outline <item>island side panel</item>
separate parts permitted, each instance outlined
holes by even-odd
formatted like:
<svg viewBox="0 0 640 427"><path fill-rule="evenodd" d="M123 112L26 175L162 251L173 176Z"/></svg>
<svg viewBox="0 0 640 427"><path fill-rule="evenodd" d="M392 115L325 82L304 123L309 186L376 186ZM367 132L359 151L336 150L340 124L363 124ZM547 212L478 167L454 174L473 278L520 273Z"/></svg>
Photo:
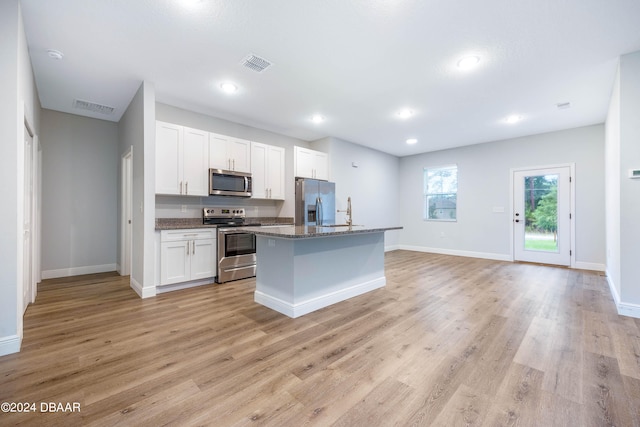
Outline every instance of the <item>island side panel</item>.
<svg viewBox="0 0 640 427"><path fill-rule="evenodd" d="M265 236L257 236L257 269L255 301L291 317L297 317L344 300L384 286L386 282L384 274L384 232L374 232L361 234L339 235L317 238L276 238Z"/></svg>

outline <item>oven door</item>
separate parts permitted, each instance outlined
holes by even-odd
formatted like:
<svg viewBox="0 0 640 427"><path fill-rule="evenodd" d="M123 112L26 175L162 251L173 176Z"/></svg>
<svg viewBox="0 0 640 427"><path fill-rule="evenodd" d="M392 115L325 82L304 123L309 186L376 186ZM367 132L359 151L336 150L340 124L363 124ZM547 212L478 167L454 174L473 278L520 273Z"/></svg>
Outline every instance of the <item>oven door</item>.
<svg viewBox="0 0 640 427"><path fill-rule="evenodd" d="M255 276L256 266L256 241L254 233L243 232L240 226L237 228L230 228L218 229L218 269L217 282L222 283L233 280Z"/></svg>

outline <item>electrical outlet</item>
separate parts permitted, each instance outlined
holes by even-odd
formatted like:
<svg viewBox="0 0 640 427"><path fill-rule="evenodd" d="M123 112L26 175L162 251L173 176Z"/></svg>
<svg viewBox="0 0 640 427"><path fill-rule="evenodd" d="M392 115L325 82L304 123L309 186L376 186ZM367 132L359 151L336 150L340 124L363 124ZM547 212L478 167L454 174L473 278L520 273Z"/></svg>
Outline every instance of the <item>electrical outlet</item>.
<svg viewBox="0 0 640 427"><path fill-rule="evenodd" d="M187 205L181 205L181 211L182 213L186 213L187 211Z"/></svg>
<svg viewBox="0 0 640 427"><path fill-rule="evenodd" d="M275 247L275 239L268 239L268 247Z"/></svg>
<svg viewBox="0 0 640 427"><path fill-rule="evenodd" d="M444 238L445 237L445 233L444 232L440 232L440 238Z"/></svg>

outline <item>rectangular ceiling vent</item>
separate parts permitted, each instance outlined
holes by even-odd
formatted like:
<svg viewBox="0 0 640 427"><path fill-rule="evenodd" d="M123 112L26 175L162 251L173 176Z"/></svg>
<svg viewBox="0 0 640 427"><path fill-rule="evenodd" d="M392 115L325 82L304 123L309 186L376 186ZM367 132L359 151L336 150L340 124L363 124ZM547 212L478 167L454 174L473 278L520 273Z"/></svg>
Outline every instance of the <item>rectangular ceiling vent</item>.
<svg viewBox="0 0 640 427"><path fill-rule="evenodd" d="M571 103L569 102L566 102L562 103L557 103L556 105L557 109L566 109L571 108Z"/></svg>
<svg viewBox="0 0 640 427"><path fill-rule="evenodd" d="M248 56L243 59L242 64L243 66L259 73L260 73L273 64L265 59L253 54L249 54Z"/></svg>
<svg viewBox="0 0 640 427"><path fill-rule="evenodd" d="M73 105L74 108L94 112L100 114L107 115L111 115L115 111L114 107L99 104L83 100L75 99Z"/></svg>

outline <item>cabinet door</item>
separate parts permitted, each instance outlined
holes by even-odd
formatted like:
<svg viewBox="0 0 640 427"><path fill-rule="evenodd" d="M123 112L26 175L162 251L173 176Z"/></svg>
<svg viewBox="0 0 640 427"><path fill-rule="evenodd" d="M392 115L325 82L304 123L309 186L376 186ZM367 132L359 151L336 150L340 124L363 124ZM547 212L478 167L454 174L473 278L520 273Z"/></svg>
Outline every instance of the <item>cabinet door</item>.
<svg viewBox="0 0 640 427"><path fill-rule="evenodd" d="M311 150L296 146L294 149L294 165L295 169L294 173L295 177L314 178L313 174L314 164L315 158L314 160L313 150Z"/></svg>
<svg viewBox="0 0 640 427"><path fill-rule="evenodd" d="M161 273L160 284L164 285L183 282L190 280L190 241L179 241L165 242L161 243Z"/></svg>
<svg viewBox="0 0 640 427"><path fill-rule="evenodd" d="M231 169L235 171L249 173L251 172L251 142L249 141L233 138L228 145L228 153L231 160Z"/></svg>
<svg viewBox="0 0 640 427"><path fill-rule="evenodd" d="M285 200L285 148L273 146L268 146L267 151L266 172L267 170L267 187L269 190L268 198L274 199Z"/></svg>
<svg viewBox="0 0 640 427"><path fill-rule="evenodd" d="M314 157L314 174L316 179L329 180L328 154L322 152L314 151L313 155Z"/></svg>
<svg viewBox="0 0 640 427"><path fill-rule="evenodd" d="M222 135L211 133L209 139L209 168L227 170L231 170L230 160L227 152L227 148L229 141L229 137Z"/></svg>
<svg viewBox="0 0 640 427"><path fill-rule="evenodd" d="M267 158L268 146L257 142L251 142L251 163L252 185L252 198L256 198L263 199L268 197L267 190Z"/></svg>
<svg viewBox="0 0 640 427"><path fill-rule="evenodd" d="M171 124L158 121L156 124L156 194L170 194L179 195L181 190L180 186L183 174L182 161L183 130L181 126Z"/></svg>
<svg viewBox="0 0 640 427"><path fill-rule="evenodd" d="M208 196L208 164L209 136L208 132L198 130L189 128L184 128L183 145L183 171L184 189L183 194L197 196Z"/></svg>
<svg viewBox="0 0 640 427"><path fill-rule="evenodd" d="M193 240L189 242L191 245L191 280L213 277L216 275L216 266L217 262L216 255L216 239L202 239L200 240Z"/></svg>

